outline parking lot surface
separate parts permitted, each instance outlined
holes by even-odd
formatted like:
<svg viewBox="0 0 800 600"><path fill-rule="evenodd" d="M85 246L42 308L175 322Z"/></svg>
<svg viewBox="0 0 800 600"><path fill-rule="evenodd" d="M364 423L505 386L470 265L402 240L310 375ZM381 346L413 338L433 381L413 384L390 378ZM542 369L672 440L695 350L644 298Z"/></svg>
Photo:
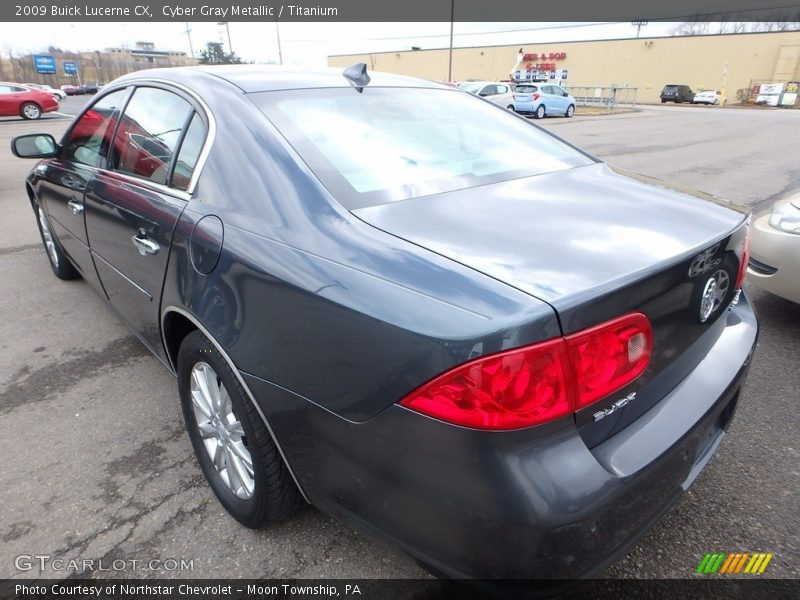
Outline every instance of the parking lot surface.
<svg viewBox="0 0 800 600"><path fill-rule="evenodd" d="M22 182L34 162L14 159L8 149L11 136L38 131L61 135L70 118L50 114L37 122L0 118L0 268L3 300L0 310L0 451L3 461L0 480L0 577L38 577L40 569L18 570L15 557L36 554L71 560L192 560L192 567L181 571L128 565L122 575L140 577L426 577L414 561L351 527L308 508L289 522L266 531L246 530L225 514L205 483L184 432L174 379L82 281L60 282L51 273ZM690 577L706 552L775 552L766 575L785 578L800 576L800 519L797 508L800 479L800 368L800 307L748 286L748 291L761 320L761 335L748 382L733 423L718 452L688 492L628 555L604 572L605 577ZM800 126L800 111L762 111L692 108L653 107L622 115L545 120L542 125L616 166L695 187L764 210L777 198L800 186L796 132ZM62 102L62 114L77 114L86 97Z"/></svg>

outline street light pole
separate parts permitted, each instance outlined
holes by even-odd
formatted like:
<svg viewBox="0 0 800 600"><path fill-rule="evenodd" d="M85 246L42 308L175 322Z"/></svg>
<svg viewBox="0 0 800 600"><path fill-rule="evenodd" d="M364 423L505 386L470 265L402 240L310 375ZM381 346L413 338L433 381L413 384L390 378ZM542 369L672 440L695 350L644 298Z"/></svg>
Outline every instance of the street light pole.
<svg viewBox="0 0 800 600"><path fill-rule="evenodd" d="M192 59L194 59L194 53L191 35L191 30L189 26L189 22L185 22L186 27L185 32L187 35L189 43L190 49L190 54Z"/></svg>
<svg viewBox="0 0 800 600"><path fill-rule="evenodd" d="M275 22L276 30L277 46L279 58L279 64L281 65L283 64L282 57L281 43L279 29L279 25L277 17L276 18Z"/></svg>
<svg viewBox="0 0 800 600"><path fill-rule="evenodd" d="M232 48L230 32L229 27L229 23L227 22L218 22L218 25L224 25L226 28L229 50L229 54L233 54L233 48Z"/></svg>

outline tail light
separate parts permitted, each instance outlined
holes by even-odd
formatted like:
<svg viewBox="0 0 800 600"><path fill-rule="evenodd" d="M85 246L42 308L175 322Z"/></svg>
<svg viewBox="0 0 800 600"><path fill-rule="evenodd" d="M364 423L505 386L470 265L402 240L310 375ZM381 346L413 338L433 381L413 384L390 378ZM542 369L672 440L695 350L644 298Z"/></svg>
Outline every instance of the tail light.
<svg viewBox="0 0 800 600"><path fill-rule="evenodd" d="M481 429L496 430L518 429L556 420L608 395L632 382L645 371L652 353L652 333L648 319L642 313L633 313L571 335L479 358L460 365L424 384L400 401L401 406L453 424Z"/></svg>
<svg viewBox="0 0 800 600"><path fill-rule="evenodd" d="M747 268L749 261L750 251L751 231L749 222L745 225L746 231L744 242L743 240L739 268L736 281L735 289L741 289L745 278Z"/></svg>
<svg viewBox="0 0 800 600"><path fill-rule="evenodd" d="M532 95L532 100L534 101L538 100L541 96L538 92Z"/></svg>

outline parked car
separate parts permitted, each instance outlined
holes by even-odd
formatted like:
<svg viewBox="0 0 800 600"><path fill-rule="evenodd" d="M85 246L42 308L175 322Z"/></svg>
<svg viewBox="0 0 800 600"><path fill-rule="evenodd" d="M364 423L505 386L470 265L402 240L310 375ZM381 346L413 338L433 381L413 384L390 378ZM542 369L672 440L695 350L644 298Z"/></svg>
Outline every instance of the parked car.
<svg viewBox="0 0 800 600"><path fill-rule="evenodd" d="M78 87L73 85L62 85L60 89L67 95L70 96L77 95L78 93Z"/></svg>
<svg viewBox="0 0 800 600"><path fill-rule="evenodd" d="M457 84L461 90L483 97L487 100L499 106L512 110L514 109L513 95L509 83L495 82L475 81L477 82L461 82Z"/></svg>
<svg viewBox="0 0 800 600"><path fill-rule="evenodd" d="M51 94L57 101L63 100L67 95L62 89L53 88L49 85L41 84L26 83L22 85L30 88L39 89Z"/></svg>
<svg viewBox="0 0 800 600"><path fill-rule="evenodd" d="M85 83L77 87L76 93L79 95L92 94L96 94L98 91L100 86L96 83Z"/></svg>
<svg viewBox="0 0 800 600"><path fill-rule="evenodd" d="M692 102L694 99L694 94L689 86L678 84L667 84L662 90L660 96L661 102L664 103L671 101L675 103Z"/></svg>
<svg viewBox="0 0 800 600"><path fill-rule="evenodd" d="M558 115L570 118L574 115L576 102L574 98L568 92L558 85L545 83L521 83L516 86L513 94L515 111L521 114L530 114L537 118Z"/></svg>
<svg viewBox="0 0 800 600"><path fill-rule="evenodd" d="M26 119L39 119L43 113L54 111L59 108L59 103L52 95L42 90L27 87L20 84L0 82L0 116L20 116Z"/></svg>
<svg viewBox="0 0 800 600"><path fill-rule="evenodd" d="M703 90L695 93L691 103L697 104L718 105L721 101L721 92L717 90Z"/></svg>
<svg viewBox="0 0 800 600"><path fill-rule="evenodd" d="M52 270L59 279L84 278L175 376L186 427L202 471L221 504L246 527L266 526L290 515L302 499L384 536L438 575L484 578L574 578L594 571L634 543L697 477L717 448L737 406L757 336L757 321L741 285L747 261L747 210L702 194L670 189L667 183L613 169L542 128L452 88L427 81L374 72L360 64L345 70L295 71L249 65L141 70L105 86L58 142L48 134L22 135L11 142L16 156L40 159L24 183Z"/></svg>
<svg viewBox="0 0 800 600"><path fill-rule="evenodd" d="M769 213L763 215L756 219L753 226L752 253L750 258L748 272L750 281L772 293L800 304L800 194L795 194L776 203Z"/></svg>

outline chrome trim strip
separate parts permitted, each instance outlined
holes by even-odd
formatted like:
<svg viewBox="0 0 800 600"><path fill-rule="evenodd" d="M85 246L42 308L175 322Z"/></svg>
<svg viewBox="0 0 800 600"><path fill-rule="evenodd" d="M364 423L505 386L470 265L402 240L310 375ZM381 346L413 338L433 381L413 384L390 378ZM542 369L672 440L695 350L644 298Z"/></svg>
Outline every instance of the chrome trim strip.
<svg viewBox="0 0 800 600"><path fill-rule="evenodd" d="M169 312L175 312L187 318L210 340L220 354L226 361L262 419L281 457L297 487L298 490L306 502L310 504L310 502L298 480L264 413L252 394L232 360L217 341L213 337L199 322L193 315L182 309L172 306L165 308L161 318L161 327L162 339L169 362L173 365L173 370L177 372L173 357L170 356L169 350L164 336L165 328L164 329L165 318Z"/></svg>

